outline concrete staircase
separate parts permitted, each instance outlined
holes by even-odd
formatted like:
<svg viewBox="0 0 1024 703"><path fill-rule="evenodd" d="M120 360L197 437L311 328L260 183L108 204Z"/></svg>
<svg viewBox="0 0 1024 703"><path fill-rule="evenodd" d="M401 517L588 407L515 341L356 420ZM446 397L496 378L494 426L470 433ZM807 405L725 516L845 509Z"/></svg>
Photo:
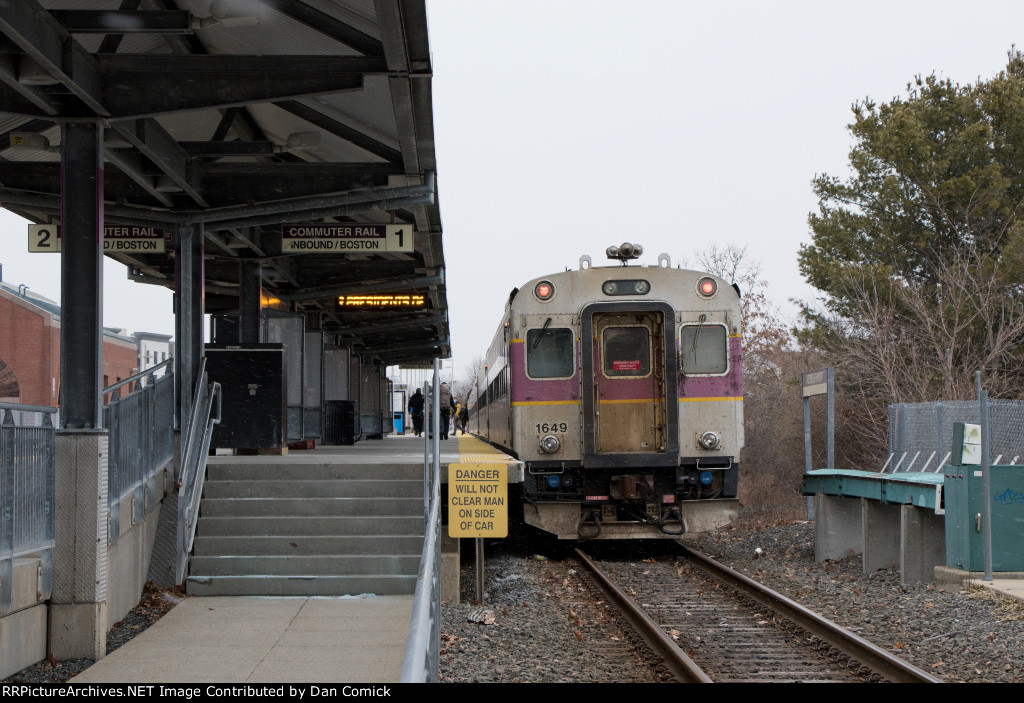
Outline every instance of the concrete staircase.
<svg viewBox="0 0 1024 703"><path fill-rule="evenodd" d="M209 464L187 584L189 595L351 595L372 593L380 596L414 593L423 540L423 465L280 463Z"/></svg>

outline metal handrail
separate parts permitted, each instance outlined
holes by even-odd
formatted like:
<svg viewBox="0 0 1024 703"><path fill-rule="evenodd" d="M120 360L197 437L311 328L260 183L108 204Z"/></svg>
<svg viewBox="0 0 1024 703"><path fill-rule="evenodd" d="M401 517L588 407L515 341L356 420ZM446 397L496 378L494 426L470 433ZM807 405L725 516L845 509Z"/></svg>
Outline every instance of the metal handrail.
<svg viewBox="0 0 1024 703"><path fill-rule="evenodd" d="M434 360L433 386L425 385L426 396L433 410L431 416L432 432L427 430L424 449L425 493L425 537L414 597L412 618L399 682L408 683L436 682L439 663L441 615L441 514L440 491L440 430L439 395L431 390L439 387L439 360Z"/></svg>
<svg viewBox="0 0 1024 703"><path fill-rule="evenodd" d="M154 366L143 370L116 383L102 389L101 396L108 394L117 389L151 375L165 367L169 367L175 361L172 357Z"/></svg>
<svg viewBox="0 0 1024 703"><path fill-rule="evenodd" d="M185 580L189 555L193 545L206 469L206 459L209 449L213 427L221 422L221 389L219 383L208 383L205 357L201 363L197 379L191 415L182 447L178 500L176 583L180 585ZM217 404L216 417L212 412L215 399Z"/></svg>

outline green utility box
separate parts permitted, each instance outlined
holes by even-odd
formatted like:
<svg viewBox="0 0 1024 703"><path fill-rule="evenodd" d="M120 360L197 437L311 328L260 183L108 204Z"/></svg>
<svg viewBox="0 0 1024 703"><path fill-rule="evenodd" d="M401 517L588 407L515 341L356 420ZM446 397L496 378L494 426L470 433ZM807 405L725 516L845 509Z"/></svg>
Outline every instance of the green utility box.
<svg viewBox="0 0 1024 703"><path fill-rule="evenodd" d="M985 571L983 532L983 483L981 466L973 465L944 467L943 498L945 513L946 565L968 571ZM1024 571L1024 466L990 466L992 537L992 569L997 572Z"/></svg>

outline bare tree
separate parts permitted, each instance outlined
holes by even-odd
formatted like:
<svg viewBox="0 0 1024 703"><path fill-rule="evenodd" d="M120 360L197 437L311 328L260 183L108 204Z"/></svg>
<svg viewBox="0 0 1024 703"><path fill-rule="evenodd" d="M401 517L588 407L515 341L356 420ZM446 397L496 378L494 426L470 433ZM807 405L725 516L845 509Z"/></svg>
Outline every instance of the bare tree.
<svg viewBox="0 0 1024 703"><path fill-rule="evenodd" d="M1007 264L971 245L961 245L939 255L924 276L909 280L882 279L862 271L843 274L842 288L847 300L844 312L818 315L825 334L819 335L820 348L837 368L849 430L862 448L873 447L870 457L861 450L862 461L879 461L885 456L877 437L886 435L889 403L973 399L975 395L975 371L982 370L986 387L993 396L1018 396L1024 381L1024 297L1014 272L1007 272Z"/></svg>

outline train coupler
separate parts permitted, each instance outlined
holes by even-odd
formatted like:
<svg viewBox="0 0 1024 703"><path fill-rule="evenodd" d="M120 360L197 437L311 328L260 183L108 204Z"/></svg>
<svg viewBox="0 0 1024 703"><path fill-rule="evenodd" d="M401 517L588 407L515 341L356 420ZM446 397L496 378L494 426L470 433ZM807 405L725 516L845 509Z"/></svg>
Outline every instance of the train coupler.
<svg viewBox="0 0 1024 703"><path fill-rule="evenodd" d="M588 510L584 509L577 525L577 535L582 539L595 539L601 536L601 514L600 510ZM592 527L588 527L588 523L592 524Z"/></svg>
<svg viewBox="0 0 1024 703"><path fill-rule="evenodd" d="M669 535L675 536L684 534L686 531L686 526L679 510L673 507L668 513L666 517L661 522L659 526L662 533ZM678 522L679 526L678 531L668 529L668 525L673 521Z"/></svg>

